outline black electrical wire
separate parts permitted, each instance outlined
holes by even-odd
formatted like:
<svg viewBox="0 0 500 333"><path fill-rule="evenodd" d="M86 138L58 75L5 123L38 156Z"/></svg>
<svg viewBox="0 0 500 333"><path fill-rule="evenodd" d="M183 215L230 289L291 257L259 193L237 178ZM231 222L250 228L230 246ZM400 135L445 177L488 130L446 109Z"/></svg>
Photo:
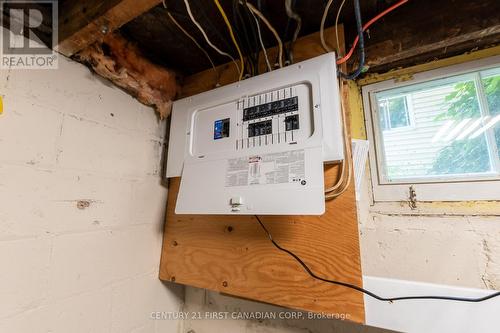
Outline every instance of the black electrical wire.
<svg viewBox="0 0 500 333"><path fill-rule="evenodd" d="M287 45L285 49L285 53L289 64L293 64L293 48L301 28L302 24L302 20L300 16L296 10L296 0L290 0L288 5L286 0L285 1L285 7L290 6L286 10L288 18L286 27L285 32L285 36L284 40L286 41L288 38L288 34L291 24L291 20L294 20L296 24L295 26L295 30L290 41Z"/></svg>
<svg viewBox="0 0 500 333"><path fill-rule="evenodd" d="M257 29L255 24L255 20L253 19L253 15L247 5L247 1L243 0L245 18L249 25L251 34L250 33L251 45L251 52L252 58L255 64L254 71L253 75L259 75L259 60L260 46L259 42Z"/></svg>
<svg viewBox="0 0 500 333"><path fill-rule="evenodd" d="M485 301L500 296L500 292L496 292L486 296L477 298L470 298L446 296L413 296L391 297L383 297L376 294L361 287L344 282L323 278L315 274L304 262L304 261L293 252L282 247L273 239L272 235L268 230L259 217L255 215L256 219L274 246L281 251L287 253L297 261L312 278L328 283L341 286L358 291L367 295L380 301L390 302L406 300L443 300L467 302L475 303Z"/></svg>
<svg viewBox="0 0 500 333"><path fill-rule="evenodd" d="M288 39L289 32L291 25L292 18L290 17L288 17L286 24L284 33L282 38L285 43ZM286 59L286 62L291 63L290 51L291 47L290 43L286 43L284 46L284 51ZM292 3L294 3L293 6L295 5L295 1Z"/></svg>
<svg viewBox="0 0 500 333"><path fill-rule="evenodd" d="M365 54L364 39L363 26L362 22L360 5L359 0L354 0L354 6L357 31L359 38L359 64L357 69L353 72L349 74L344 73L339 71L340 76L348 80L353 80L357 78L362 72L364 68L365 62Z"/></svg>
<svg viewBox="0 0 500 333"><path fill-rule="evenodd" d="M233 3L233 10L236 14L236 19L240 21L239 23L244 31L244 33L247 45L247 51L246 53L247 59L252 65L250 68L250 74L253 76L258 74L258 63L259 53L260 44L258 44L258 39L255 25L255 21L252 14L250 12L245 0L241 1L235 0ZM243 12L239 9L240 4L243 8Z"/></svg>
<svg viewBox="0 0 500 333"><path fill-rule="evenodd" d="M246 30L246 25L241 14L239 6L239 0L233 0L233 17L234 25L238 31L238 35L242 35L244 37L239 39L244 42L242 44L245 51L248 72L251 76L255 71L255 64L254 60L251 56L251 52L252 48L247 29Z"/></svg>

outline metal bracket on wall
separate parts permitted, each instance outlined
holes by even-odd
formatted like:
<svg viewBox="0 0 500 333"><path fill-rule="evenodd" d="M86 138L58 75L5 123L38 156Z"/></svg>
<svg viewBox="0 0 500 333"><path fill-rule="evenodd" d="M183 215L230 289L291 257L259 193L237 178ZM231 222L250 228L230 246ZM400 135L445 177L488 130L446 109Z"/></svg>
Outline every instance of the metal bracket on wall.
<svg viewBox="0 0 500 333"><path fill-rule="evenodd" d="M417 209L417 198L416 191L413 185L412 184L409 188L409 198L408 203L410 208L413 210Z"/></svg>

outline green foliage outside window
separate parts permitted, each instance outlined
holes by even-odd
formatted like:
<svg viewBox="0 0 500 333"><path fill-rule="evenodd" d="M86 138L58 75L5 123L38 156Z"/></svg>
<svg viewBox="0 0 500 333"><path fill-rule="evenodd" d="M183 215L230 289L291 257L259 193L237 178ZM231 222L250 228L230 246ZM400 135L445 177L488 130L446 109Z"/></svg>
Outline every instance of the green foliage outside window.
<svg viewBox="0 0 500 333"><path fill-rule="evenodd" d="M478 138L454 141L449 145L440 150L432 167L428 174L457 174L486 172L490 170L490 163L488 150L485 135L481 135ZM447 110L436 117L435 120L453 120L458 121L468 118L476 118L480 117L480 113L475 86L473 81L457 83L454 87L454 91L446 96ZM494 76L482 80L490 112L493 117L500 113L500 76ZM497 147L500 147L500 127L496 126L494 130Z"/></svg>

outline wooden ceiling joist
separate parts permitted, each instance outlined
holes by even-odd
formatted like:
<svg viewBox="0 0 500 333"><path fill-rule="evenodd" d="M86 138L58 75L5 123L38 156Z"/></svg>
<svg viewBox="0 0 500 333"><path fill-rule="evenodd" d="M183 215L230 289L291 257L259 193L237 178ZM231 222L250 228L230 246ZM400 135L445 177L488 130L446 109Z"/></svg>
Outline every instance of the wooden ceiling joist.
<svg viewBox="0 0 500 333"><path fill-rule="evenodd" d="M89 0L85 1L65 1L59 10L60 15L59 22L59 37L60 41L57 47L57 51L69 57L122 26L162 2L162 0Z"/></svg>
<svg viewBox="0 0 500 333"><path fill-rule="evenodd" d="M421 0L419 1L411 1L401 7L373 26L366 42L366 63L370 68L371 72L385 72L396 67L405 67L429 61L434 59L448 57L475 49L485 48L499 43L500 39L500 1L496 0L469 1L463 0L437 1Z"/></svg>

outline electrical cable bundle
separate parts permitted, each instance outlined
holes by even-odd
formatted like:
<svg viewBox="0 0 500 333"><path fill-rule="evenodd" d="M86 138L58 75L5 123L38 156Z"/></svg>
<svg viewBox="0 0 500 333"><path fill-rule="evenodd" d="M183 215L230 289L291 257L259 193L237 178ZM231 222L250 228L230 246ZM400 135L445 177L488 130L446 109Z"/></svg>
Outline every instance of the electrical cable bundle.
<svg viewBox="0 0 500 333"><path fill-rule="evenodd" d="M283 44L279 35L276 30L263 14L250 3L246 1L246 5L250 11L251 11L262 20L274 36L278 44L278 58L279 68L283 67Z"/></svg>
<svg viewBox="0 0 500 333"><path fill-rule="evenodd" d="M195 25L200 31L208 44L216 51L220 54L229 58L230 58L237 68L240 78L242 77L242 72L240 68L236 62L233 56L232 56L228 53L221 50L215 45L211 42L206 33L202 27L194 17L192 13L191 8L189 2L189 0L184 0L184 1L188 14L192 21Z"/></svg>
<svg viewBox="0 0 500 333"><path fill-rule="evenodd" d="M347 121L347 116L343 99L343 83L341 79L339 83L340 93L341 112L342 120L342 127L344 138L344 160L342 163L341 171L336 184L326 189L325 190L325 200L333 199L339 196L345 192L348 188L351 182L353 169L352 156L352 148L349 139Z"/></svg>
<svg viewBox="0 0 500 333"><path fill-rule="evenodd" d="M359 0L354 0L354 5L356 24L359 42L359 61L358 68L351 73L347 74L339 71L340 77L349 80L353 80L357 78L362 72L364 68L365 60L364 34L361 15L360 2Z"/></svg>
<svg viewBox="0 0 500 333"><path fill-rule="evenodd" d="M241 70L239 75L239 79L240 81L243 77L245 66L242 53L234 35L232 27L226 15L224 10L220 4L221 3L217 0L213 0L216 6L221 14L226 24L232 40L236 48L239 55L240 59Z"/></svg>
<svg viewBox="0 0 500 333"><path fill-rule="evenodd" d="M216 77L216 85L220 84L219 83L219 75L214 63L207 51L203 48L193 36L176 20L168 9L166 5L165 1L163 1L163 5L164 7L167 11L167 15L172 22L191 40L196 45L198 49L200 49L205 56L207 58L211 65Z"/></svg>
<svg viewBox="0 0 500 333"><path fill-rule="evenodd" d="M382 12L377 15L366 23L363 27L362 30L363 32L367 30L371 25L390 12L402 5L408 2L410 0L402 0L397 3L391 6ZM354 51L359 40L359 33L358 31L358 36L356 37L350 50L345 56L337 61L337 64L342 64L346 62L352 55ZM341 8L338 12L340 13ZM338 14L337 17L338 19ZM336 25L337 27L337 22ZM338 40L338 35L337 38Z"/></svg>

